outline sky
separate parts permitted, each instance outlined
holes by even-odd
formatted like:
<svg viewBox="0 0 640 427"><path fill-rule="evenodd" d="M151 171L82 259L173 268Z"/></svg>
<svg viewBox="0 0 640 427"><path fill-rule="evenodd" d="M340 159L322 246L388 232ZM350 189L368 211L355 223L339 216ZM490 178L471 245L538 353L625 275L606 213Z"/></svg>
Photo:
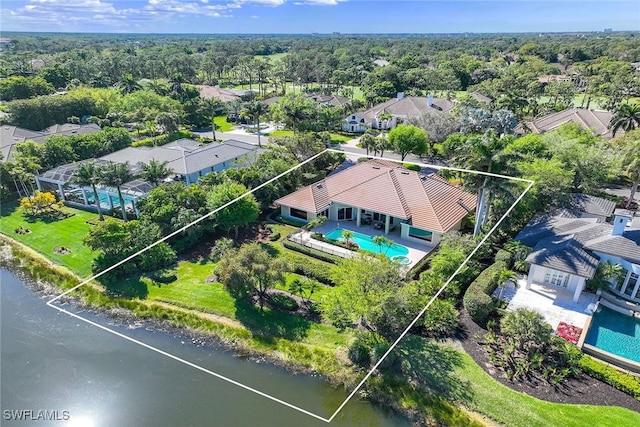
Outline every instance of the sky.
<svg viewBox="0 0 640 427"><path fill-rule="evenodd" d="M340 32L345 34L376 33L439 33L564 32L601 31L605 28L611 28L615 31L640 31L640 0L575 0L565 1L543 0L528 1L524 0L450 0L446 1L426 0L193 0L0 0L0 31L143 33L274 34L287 33L300 34Z"/></svg>

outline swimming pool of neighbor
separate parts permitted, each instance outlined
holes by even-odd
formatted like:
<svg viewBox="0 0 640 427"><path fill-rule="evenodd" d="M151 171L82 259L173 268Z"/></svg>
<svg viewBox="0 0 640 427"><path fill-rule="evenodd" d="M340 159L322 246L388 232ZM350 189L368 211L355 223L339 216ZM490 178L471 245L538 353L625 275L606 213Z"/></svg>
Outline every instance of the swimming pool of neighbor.
<svg viewBox="0 0 640 427"><path fill-rule="evenodd" d="M618 356L640 363L640 319L622 314L601 305L598 311L593 315L590 326L585 339L585 343Z"/></svg>
<svg viewBox="0 0 640 427"><path fill-rule="evenodd" d="M388 258L392 258L395 256L406 256L409 252L408 248L396 243L386 250L386 246L381 247L373 242L371 236L355 232L351 232L354 234L350 241L357 243L360 248L372 252L385 254ZM343 229L337 228L326 234L325 237L332 240L344 241L342 235Z"/></svg>

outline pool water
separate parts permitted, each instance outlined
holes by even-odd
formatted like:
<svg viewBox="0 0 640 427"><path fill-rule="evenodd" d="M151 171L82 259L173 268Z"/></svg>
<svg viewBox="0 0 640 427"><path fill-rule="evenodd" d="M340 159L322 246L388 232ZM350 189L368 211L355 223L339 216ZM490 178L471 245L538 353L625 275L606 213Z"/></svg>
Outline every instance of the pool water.
<svg viewBox="0 0 640 427"><path fill-rule="evenodd" d="M391 258L395 256L406 256L409 252L408 248L398 244L395 244L386 250L386 246L381 247L372 241L372 237L370 236L355 232L352 232L353 236L350 240L358 244L360 248L371 252L384 254L388 257ZM324 236L328 239L342 241L344 241L342 235L343 229L339 228L333 230Z"/></svg>
<svg viewBox="0 0 640 427"><path fill-rule="evenodd" d="M633 361L640 363L640 319L628 316L609 309L600 305L601 311L594 313L585 341L588 344L608 352Z"/></svg>

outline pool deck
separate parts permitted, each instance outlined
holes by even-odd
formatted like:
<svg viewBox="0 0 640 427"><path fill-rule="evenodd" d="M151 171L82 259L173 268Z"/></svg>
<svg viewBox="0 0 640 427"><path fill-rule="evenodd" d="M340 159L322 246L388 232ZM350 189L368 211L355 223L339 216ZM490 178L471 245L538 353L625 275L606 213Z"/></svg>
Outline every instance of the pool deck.
<svg viewBox="0 0 640 427"><path fill-rule="evenodd" d="M568 324L576 326L580 328L584 328L588 318L592 315L588 308L589 304L596 302L596 295L588 292L583 292L580 297L578 302L574 303L572 300L572 293L536 284L532 284L530 289L526 289L526 276L518 278L518 285L517 289L512 283L508 284L502 295L502 300L509 302L507 309L509 311L514 311L520 308L527 308L539 312L552 327L556 330L560 322L564 322ZM498 287L492 296L498 297L500 291Z"/></svg>
<svg viewBox="0 0 640 427"><path fill-rule="evenodd" d="M431 252L436 247L418 244L414 242L405 240L400 237L399 228L385 236L397 243L405 247L410 251L406 256L412 262L407 266L410 268ZM313 229L312 232L319 232L325 235L333 230L337 228L345 229L372 237L380 235L384 235L384 230L378 230L371 226L365 226L357 227L355 221L329 221L321 226ZM353 252L331 244L314 240L317 244L323 243L332 249L333 251L340 250L353 253ZM311 238L309 232L307 238Z"/></svg>

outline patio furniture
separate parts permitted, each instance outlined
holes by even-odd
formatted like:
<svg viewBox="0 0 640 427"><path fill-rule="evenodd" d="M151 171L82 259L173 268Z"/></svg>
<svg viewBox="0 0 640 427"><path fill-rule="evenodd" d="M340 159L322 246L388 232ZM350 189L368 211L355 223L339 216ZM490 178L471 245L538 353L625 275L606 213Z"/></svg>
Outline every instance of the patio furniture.
<svg viewBox="0 0 640 427"><path fill-rule="evenodd" d="M378 230L383 229L384 225L382 222L377 222L374 224L374 228Z"/></svg>

